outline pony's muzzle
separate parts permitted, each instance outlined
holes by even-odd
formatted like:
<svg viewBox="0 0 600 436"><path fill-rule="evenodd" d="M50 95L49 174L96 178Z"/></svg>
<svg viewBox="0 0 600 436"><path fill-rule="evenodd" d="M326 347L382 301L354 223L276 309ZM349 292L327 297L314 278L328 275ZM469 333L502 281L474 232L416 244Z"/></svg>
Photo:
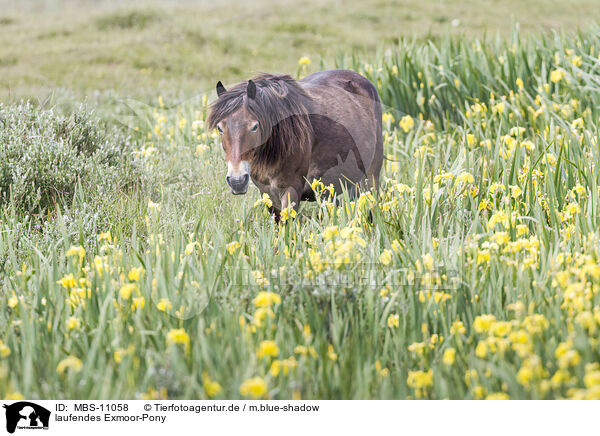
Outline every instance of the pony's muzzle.
<svg viewBox="0 0 600 436"><path fill-rule="evenodd" d="M246 193L248 188L249 180L249 174L243 174L242 176L236 177L230 176L226 176L226 182L230 187L234 195L241 195Z"/></svg>

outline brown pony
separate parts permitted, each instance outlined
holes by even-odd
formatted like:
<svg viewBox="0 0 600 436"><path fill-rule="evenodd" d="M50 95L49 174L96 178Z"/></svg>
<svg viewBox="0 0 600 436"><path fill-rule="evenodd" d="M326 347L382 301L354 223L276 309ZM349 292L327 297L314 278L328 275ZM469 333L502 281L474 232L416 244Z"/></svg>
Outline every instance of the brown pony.
<svg viewBox="0 0 600 436"><path fill-rule="evenodd" d="M364 184L377 188L383 157L382 124L381 103L376 89L366 78L352 71L338 69L318 72L296 81L287 75L263 74L226 90L220 81L216 87L218 98L211 106L207 122L209 129L216 128L221 136L228 166L226 180L234 195L246 194L250 178L261 192L269 194L273 204L271 210L278 217L281 210L288 207L298 208L300 200L315 200L311 182L319 178L326 186L333 184L336 193L340 193L344 184L352 196L357 186Z"/></svg>

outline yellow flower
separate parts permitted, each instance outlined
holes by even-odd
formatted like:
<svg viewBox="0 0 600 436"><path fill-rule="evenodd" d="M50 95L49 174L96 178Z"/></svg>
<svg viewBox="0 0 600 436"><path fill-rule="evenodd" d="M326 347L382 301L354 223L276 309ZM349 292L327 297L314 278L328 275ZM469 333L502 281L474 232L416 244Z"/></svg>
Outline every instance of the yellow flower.
<svg viewBox="0 0 600 436"><path fill-rule="evenodd" d="M109 231L107 232L102 232L98 235L98 239L99 241L103 241L103 240L109 243L113 242L112 241L112 239L111 232Z"/></svg>
<svg viewBox="0 0 600 436"><path fill-rule="evenodd" d="M2 357L6 357L10 355L11 353L11 349L6 345L0 341L0 356Z"/></svg>
<svg viewBox="0 0 600 436"><path fill-rule="evenodd" d="M464 325L461 320L456 320L452 325L450 330L451 334L465 334L466 332Z"/></svg>
<svg viewBox="0 0 600 436"><path fill-rule="evenodd" d="M57 366L57 372L62 375L69 369L71 369L76 372L80 371L83 365L81 360L76 357L71 355L59 362Z"/></svg>
<svg viewBox="0 0 600 436"><path fill-rule="evenodd" d="M185 345L186 350L188 350L190 345L190 337L183 328L178 329L173 329L169 331L167 335L166 342L167 346L173 344L181 344Z"/></svg>
<svg viewBox="0 0 600 436"><path fill-rule="evenodd" d="M268 208L272 207L272 201L270 198L269 194L265 193L263 193L262 196L262 198L256 201L254 205L254 207L259 207L257 206L263 205Z"/></svg>
<svg viewBox="0 0 600 436"><path fill-rule="evenodd" d="M459 182L463 182L469 184L470 184L474 183L474 179L473 175L467 172L462 172L457 178L457 183Z"/></svg>
<svg viewBox="0 0 600 436"><path fill-rule="evenodd" d="M400 126L405 133L409 132L414 126L414 122L413 118L409 115L405 115L400 121Z"/></svg>
<svg viewBox="0 0 600 436"><path fill-rule="evenodd" d="M280 215L280 219L283 224L291 218L294 218L298 215L295 209L289 207L281 210Z"/></svg>
<svg viewBox="0 0 600 436"><path fill-rule="evenodd" d="M425 372L420 370L414 371L409 371L407 381L408 385L413 388L420 389L434 385L433 384L433 372L430 368L429 370Z"/></svg>
<svg viewBox="0 0 600 436"><path fill-rule="evenodd" d="M294 353L303 355L307 355L308 353L308 348L305 346L301 345L297 345L294 349Z"/></svg>
<svg viewBox="0 0 600 436"><path fill-rule="evenodd" d="M533 372L531 368L525 367L521 367L517 374L517 380L521 385L526 386L528 385L533 377Z"/></svg>
<svg viewBox="0 0 600 436"><path fill-rule="evenodd" d="M121 363L127 351L121 348L120 348L116 350L115 350L113 354L114 359L116 363Z"/></svg>
<svg viewBox="0 0 600 436"><path fill-rule="evenodd" d="M505 107L505 103L501 101L493 106L493 111L498 113L501 114L504 112Z"/></svg>
<svg viewBox="0 0 600 436"><path fill-rule="evenodd" d="M504 321L498 321L492 325L490 329L490 333L494 334L495 336L502 337L506 336L511 332L512 326L510 322Z"/></svg>
<svg viewBox="0 0 600 436"><path fill-rule="evenodd" d="M253 300L253 304L257 307L263 307L261 308L269 307L273 305L281 303L281 297L277 294L272 292L264 291L260 291L257 295Z"/></svg>
<svg viewBox="0 0 600 436"><path fill-rule="evenodd" d="M80 260L84 258L85 254L85 250L83 247L79 246L71 246L67 252L66 255L68 257L74 256L78 256Z"/></svg>
<svg viewBox="0 0 600 436"><path fill-rule="evenodd" d="M416 342L409 345L408 348L409 351L416 354L417 355L422 356L427 348L427 345L423 342Z"/></svg>
<svg viewBox="0 0 600 436"><path fill-rule="evenodd" d="M126 300L130 298L132 293L136 288L136 285L133 283L127 283L120 288L119 294L122 299Z"/></svg>
<svg viewBox="0 0 600 436"><path fill-rule="evenodd" d="M264 321L268 318L272 319L276 316L275 315L271 308L266 307L268 308L258 308L255 312L253 316L253 320L254 324L258 327L262 326Z"/></svg>
<svg viewBox="0 0 600 436"><path fill-rule="evenodd" d="M254 399L256 399L264 397L268 390L268 387L265 381L260 377L253 377L243 382L239 389L240 394L244 396L251 397Z"/></svg>
<svg viewBox="0 0 600 436"><path fill-rule="evenodd" d="M524 83L522 79L521 78L517 78L516 80L516 84L519 89L523 89L524 87Z"/></svg>
<svg viewBox="0 0 600 436"><path fill-rule="evenodd" d="M197 244L196 240L195 242L191 242L187 244L185 250L184 249L184 254L187 256L191 255L194 251L194 249Z"/></svg>
<svg viewBox="0 0 600 436"><path fill-rule="evenodd" d="M495 393L491 393L487 395L485 399L488 400L510 400L509 395L503 392L497 392Z"/></svg>
<svg viewBox="0 0 600 436"><path fill-rule="evenodd" d="M59 284L63 286L63 287L67 289L72 288L76 286L76 281L72 273L66 275L56 283Z"/></svg>
<svg viewBox="0 0 600 436"><path fill-rule="evenodd" d="M153 210L157 212L159 212L161 211L161 207L160 203L156 203L150 200L148 200L148 209Z"/></svg>
<svg viewBox="0 0 600 436"><path fill-rule="evenodd" d="M137 267L132 267L128 274L128 279L131 281L139 281L142 276L143 276L144 272L144 268L140 267L136 268Z"/></svg>
<svg viewBox="0 0 600 436"><path fill-rule="evenodd" d="M391 123L395 122L394 121L394 118L392 114L388 112L382 114L382 120L384 124Z"/></svg>
<svg viewBox="0 0 600 436"><path fill-rule="evenodd" d="M389 265L391 263L392 259L392 251L388 249L385 249L380 255L379 259L381 263L385 265Z"/></svg>
<svg viewBox="0 0 600 436"><path fill-rule="evenodd" d="M203 386L206 394L208 398L212 398L219 394L222 390L221 386L218 382L214 381L209 377L207 372L205 370L202 377L203 379Z"/></svg>
<svg viewBox="0 0 600 436"><path fill-rule="evenodd" d="M482 341L478 343L478 344L475 351L476 356L482 359L486 357L488 353L488 347L486 343Z"/></svg>
<svg viewBox="0 0 600 436"><path fill-rule="evenodd" d="M426 254L422 256L422 260L424 268L429 271L432 271L434 268L434 260L431 254Z"/></svg>
<svg viewBox="0 0 600 436"><path fill-rule="evenodd" d="M379 359L375 363L375 368L380 377L384 378L388 376L389 374L389 369L387 368L383 368Z"/></svg>
<svg viewBox="0 0 600 436"><path fill-rule="evenodd" d="M142 296L134 298L133 299L132 310L143 309L145 305L145 298Z"/></svg>
<svg viewBox="0 0 600 436"><path fill-rule="evenodd" d="M69 331L72 330L76 329L79 330L81 326L81 323L79 319L75 317L70 317L67 321L67 328Z"/></svg>
<svg viewBox="0 0 600 436"><path fill-rule="evenodd" d="M274 360L271 365L269 372L273 377L277 377L283 370L283 375L286 376L289 374L290 370L296 369L298 364L294 356L291 356L287 359L281 360Z"/></svg>
<svg viewBox="0 0 600 436"><path fill-rule="evenodd" d="M453 348L447 348L444 352L442 362L446 365L450 366L454 364L455 360L456 350Z"/></svg>
<svg viewBox="0 0 600 436"><path fill-rule="evenodd" d="M398 328L399 326L399 315L397 314L392 314L388 316L387 320L387 324L388 328Z"/></svg>
<svg viewBox="0 0 600 436"><path fill-rule="evenodd" d="M235 241L228 243L226 246L227 251L231 254L234 254L237 249L241 246L239 242L238 241Z"/></svg>
<svg viewBox="0 0 600 436"><path fill-rule="evenodd" d="M565 72L561 70L555 69L557 70L553 70L550 74L550 78L551 82L556 83L561 81L565 76Z"/></svg>
<svg viewBox="0 0 600 436"><path fill-rule="evenodd" d="M328 346L328 358L333 361L336 361L338 358L337 352L336 354L333 347L330 343Z"/></svg>
<svg viewBox="0 0 600 436"><path fill-rule="evenodd" d="M19 299L14 295L8 299L8 305L10 309L14 308L18 305L19 301Z"/></svg>
<svg viewBox="0 0 600 436"><path fill-rule="evenodd" d="M298 64L300 66L307 66L311 64L311 62L309 58L305 56L304 56L300 58L299 57Z"/></svg>
<svg viewBox="0 0 600 436"><path fill-rule="evenodd" d="M481 333L489 331L492 325L496 320L495 316L491 315L480 315L475 318L473 325L474 328L477 333Z"/></svg>
<svg viewBox="0 0 600 436"><path fill-rule="evenodd" d="M261 342L257 351L257 357L260 359L266 357L276 357L279 353L279 349L277 345L274 341L270 340L266 340Z"/></svg>
<svg viewBox="0 0 600 436"><path fill-rule="evenodd" d="M165 298L161 299L160 299L156 306L160 311L165 312L172 309L172 303L167 299L163 299Z"/></svg>

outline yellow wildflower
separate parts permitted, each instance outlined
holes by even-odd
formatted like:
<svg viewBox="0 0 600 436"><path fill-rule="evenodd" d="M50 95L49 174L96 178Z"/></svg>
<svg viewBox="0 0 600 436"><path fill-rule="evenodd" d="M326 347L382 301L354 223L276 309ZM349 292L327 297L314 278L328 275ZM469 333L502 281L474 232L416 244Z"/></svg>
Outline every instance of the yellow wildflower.
<svg viewBox="0 0 600 436"><path fill-rule="evenodd" d="M551 82L556 83L561 81L565 76L565 72L561 70L555 69L557 70L553 70L550 74L550 78Z"/></svg>
<svg viewBox="0 0 600 436"><path fill-rule="evenodd" d="M67 330L75 330L73 329L79 330L81 326L81 323L79 319L75 317L71 317L67 320L66 327L67 325Z"/></svg>
<svg viewBox="0 0 600 436"><path fill-rule="evenodd" d="M442 360L444 364L449 366L453 365L455 361L456 351L454 348L447 348L444 352Z"/></svg>
<svg viewBox="0 0 600 436"><path fill-rule="evenodd" d="M256 399L264 397L268 390L268 387L265 381L260 377L253 377L243 382L239 389L240 394L244 396L250 397Z"/></svg>
<svg viewBox="0 0 600 436"><path fill-rule="evenodd" d="M400 121L400 126L405 133L409 132L414 126L414 122L413 118L409 115L405 115Z"/></svg>
<svg viewBox="0 0 600 436"><path fill-rule="evenodd" d="M160 311L165 312L172 309L172 304L168 299L162 298L164 299L160 299L156 306Z"/></svg>
<svg viewBox="0 0 600 436"><path fill-rule="evenodd" d="M68 257L74 256L78 256L81 261L85 256L85 250L83 247L79 246L71 246L67 252L66 255Z"/></svg>
<svg viewBox="0 0 600 436"><path fill-rule="evenodd" d="M186 350L189 349L190 343L190 338L186 331L182 328L178 329L173 329L169 331L167 335L166 342L167 346L173 344L181 344L185 345Z"/></svg>
<svg viewBox="0 0 600 436"><path fill-rule="evenodd" d="M391 263L392 259L392 251L388 249L385 249L380 255L379 259L381 263L385 265L389 265Z"/></svg>
<svg viewBox="0 0 600 436"><path fill-rule="evenodd" d="M76 357L71 355L59 362L57 366L57 372L62 375L68 370L71 369L76 372L80 371L83 365L82 361Z"/></svg>
<svg viewBox="0 0 600 436"><path fill-rule="evenodd" d="M266 357L276 357L279 353L279 349L277 345L274 341L270 340L266 340L261 342L258 348L257 353L257 357L260 359Z"/></svg>
<svg viewBox="0 0 600 436"><path fill-rule="evenodd" d="M128 274L128 279L131 281L139 281L142 276L143 276L144 272L144 268L140 267L136 268L137 267L132 267Z"/></svg>
<svg viewBox="0 0 600 436"><path fill-rule="evenodd" d="M122 299L126 300L130 298L132 293L136 288L136 285L132 283L127 283L120 288L119 294Z"/></svg>
<svg viewBox="0 0 600 436"><path fill-rule="evenodd" d="M281 297L277 294L272 292L266 291L260 291L253 300L253 304L257 307L261 307L263 308L273 306L271 305L276 305L281 303Z"/></svg>

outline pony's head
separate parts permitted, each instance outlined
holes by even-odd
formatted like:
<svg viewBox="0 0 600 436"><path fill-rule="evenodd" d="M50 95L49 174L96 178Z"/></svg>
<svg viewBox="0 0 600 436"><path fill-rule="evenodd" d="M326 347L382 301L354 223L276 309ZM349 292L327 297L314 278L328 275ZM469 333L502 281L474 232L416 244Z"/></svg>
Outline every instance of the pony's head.
<svg viewBox="0 0 600 436"><path fill-rule="evenodd" d="M208 127L218 131L225 154L228 168L226 181L234 195L246 194L249 183L251 167L257 172L275 164L290 153L293 147L300 147L305 150L311 138L312 130L304 103L308 97L296 82L290 76L278 76L264 74L226 90L222 83L218 82L216 88L218 98L211 106L207 121Z"/></svg>

